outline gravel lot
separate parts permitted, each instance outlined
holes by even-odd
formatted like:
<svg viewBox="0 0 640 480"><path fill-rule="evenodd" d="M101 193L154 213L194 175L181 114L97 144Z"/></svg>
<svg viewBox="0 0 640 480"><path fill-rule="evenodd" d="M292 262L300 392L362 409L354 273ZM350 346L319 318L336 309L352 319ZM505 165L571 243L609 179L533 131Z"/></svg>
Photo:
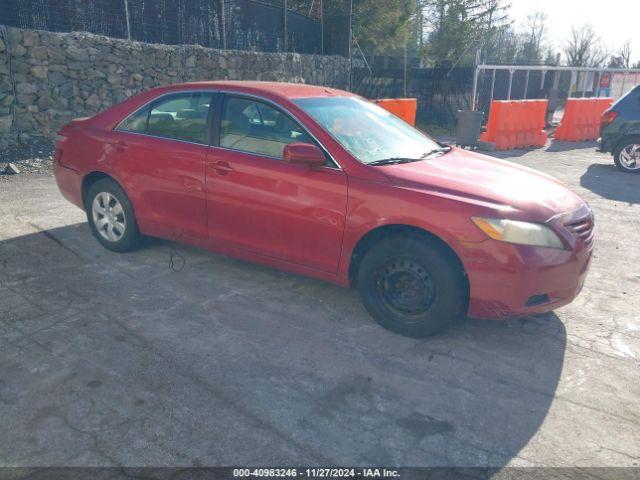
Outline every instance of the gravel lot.
<svg viewBox="0 0 640 480"><path fill-rule="evenodd" d="M82 213L61 197L50 174L23 174L1 179L0 188L0 465L22 466L153 465L308 465L501 466L638 466L640 461L640 247L640 177L617 172L609 156L595 153L593 144L554 143L543 150L509 152L510 160L556 175L586 199L596 211L598 241L593 265L582 294L571 304L547 315L506 322L465 320L432 340L406 339L383 330L367 316L354 292L182 246L176 248L185 261L182 269L169 269L170 243L158 241L135 253L120 255L103 250L90 234Z"/></svg>
<svg viewBox="0 0 640 480"><path fill-rule="evenodd" d="M53 148L53 144L50 140L35 137L31 137L22 143L14 145L4 149L0 153L0 183L9 175L3 175L8 164L11 163L18 168L21 173L37 173L46 174L51 173Z"/></svg>

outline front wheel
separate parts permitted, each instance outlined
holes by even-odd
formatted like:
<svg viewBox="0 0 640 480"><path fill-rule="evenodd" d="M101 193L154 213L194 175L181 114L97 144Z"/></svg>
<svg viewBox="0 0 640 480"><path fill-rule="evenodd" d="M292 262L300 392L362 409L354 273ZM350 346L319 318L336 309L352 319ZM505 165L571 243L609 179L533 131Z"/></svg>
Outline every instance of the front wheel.
<svg viewBox="0 0 640 480"><path fill-rule="evenodd" d="M623 171L629 173L640 173L640 136L638 137L633 137L623 142L617 146L614 152L614 161L617 167Z"/></svg>
<svg viewBox="0 0 640 480"><path fill-rule="evenodd" d="M365 308L380 325L396 333L417 338L431 336L447 326L465 313L468 296L463 270L453 253L439 242L417 236L402 236L398 235L383 240L372 247L363 258L358 271L358 289Z"/></svg>
<svg viewBox="0 0 640 480"><path fill-rule="evenodd" d="M141 237L130 201L121 187L114 181L110 179L101 179L92 185L88 190L85 201L85 207L87 218L93 234L104 247L115 252L126 252L134 249L139 245Z"/></svg>

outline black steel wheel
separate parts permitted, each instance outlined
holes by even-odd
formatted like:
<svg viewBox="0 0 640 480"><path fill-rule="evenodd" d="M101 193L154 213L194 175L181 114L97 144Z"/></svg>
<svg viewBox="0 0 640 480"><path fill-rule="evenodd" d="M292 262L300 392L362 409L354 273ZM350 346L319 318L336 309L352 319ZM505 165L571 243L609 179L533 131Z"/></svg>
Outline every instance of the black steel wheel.
<svg viewBox="0 0 640 480"><path fill-rule="evenodd" d="M411 257L398 257L387 260L375 273L377 290L387 308L398 314L411 323L414 318L418 321L422 315L426 313L433 304L436 296L436 284L426 267L417 260Z"/></svg>
<svg viewBox="0 0 640 480"><path fill-rule="evenodd" d="M468 301L468 290L465 276L461 264L453 252L441 242L426 236L397 234L380 241L368 250L361 261L357 273L358 290L364 306L374 319L385 328L400 334L417 338L430 336L443 329L465 313Z"/></svg>

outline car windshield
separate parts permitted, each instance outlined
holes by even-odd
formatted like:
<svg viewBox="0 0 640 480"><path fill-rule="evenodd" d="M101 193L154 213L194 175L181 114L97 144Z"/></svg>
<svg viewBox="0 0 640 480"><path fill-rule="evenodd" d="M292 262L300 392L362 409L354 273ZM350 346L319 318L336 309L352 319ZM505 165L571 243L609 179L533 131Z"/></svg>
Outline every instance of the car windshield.
<svg viewBox="0 0 640 480"><path fill-rule="evenodd" d="M403 161L414 161L423 159L435 152L443 152L441 145L389 112L370 102L354 97L323 97L298 99L294 102L299 106L325 129L346 149L358 160L367 164L401 163Z"/></svg>

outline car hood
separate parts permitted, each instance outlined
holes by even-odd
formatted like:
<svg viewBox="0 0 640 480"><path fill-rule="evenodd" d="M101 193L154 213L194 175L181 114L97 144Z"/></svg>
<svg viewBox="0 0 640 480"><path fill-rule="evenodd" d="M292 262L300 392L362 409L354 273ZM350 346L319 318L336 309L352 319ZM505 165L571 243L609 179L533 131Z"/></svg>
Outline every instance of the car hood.
<svg viewBox="0 0 640 480"><path fill-rule="evenodd" d="M506 161L453 147L450 153L416 162L379 167L394 184L402 187L422 190L436 194L479 204L502 211L510 211L512 216L532 221L546 221L555 215L577 209L584 205L584 201L555 178L529 168Z"/></svg>

